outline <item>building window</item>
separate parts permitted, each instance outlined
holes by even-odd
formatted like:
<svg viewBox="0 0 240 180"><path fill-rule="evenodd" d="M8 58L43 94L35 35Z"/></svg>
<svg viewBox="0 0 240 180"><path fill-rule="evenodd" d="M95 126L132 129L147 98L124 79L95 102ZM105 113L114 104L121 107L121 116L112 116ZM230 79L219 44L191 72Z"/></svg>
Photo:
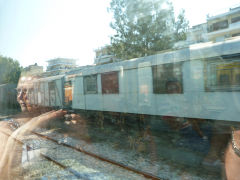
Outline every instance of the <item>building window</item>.
<svg viewBox="0 0 240 180"><path fill-rule="evenodd" d="M105 73L101 74L102 91L103 94L118 94L119 92L119 87L118 72L107 72L109 73Z"/></svg>
<svg viewBox="0 0 240 180"><path fill-rule="evenodd" d="M97 92L97 75L91 75L89 76L84 76L84 93L87 94L96 94Z"/></svg>
<svg viewBox="0 0 240 180"><path fill-rule="evenodd" d="M156 65L152 67L153 79L153 93L158 94L176 94L183 93L182 78L182 63L169 63L171 64Z"/></svg>
<svg viewBox="0 0 240 180"><path fill-rule="evenodd" d="M228 28L228 20L223 20L225 21L222 21L215 23L210 26L210 32L215 31L222 29Z"/></svg>
<svg viewBox="0 0 240 180"><path fill-rule="evenodd" d="M234 17L231 19L231 23L235 23L240 21L240 16L236 16L238 17Z"/></svg>
<svg viewBox="0 0 240 180"><path fill-rule="evenodd" d="M205 73L206 71L205 78L205 87L206 91L233 91L240 90L240 64L239 60L233 60L235 59L230 60L228 59L227 61L223 59L216 59L211 61L207 61L205 65Z"/></svg>
<svg viewBox="0 0 240 180"><path fill-rule="evenodd" d="M232 34L232 37L240 36L240 33L235 33L237 34Z"/></svg>

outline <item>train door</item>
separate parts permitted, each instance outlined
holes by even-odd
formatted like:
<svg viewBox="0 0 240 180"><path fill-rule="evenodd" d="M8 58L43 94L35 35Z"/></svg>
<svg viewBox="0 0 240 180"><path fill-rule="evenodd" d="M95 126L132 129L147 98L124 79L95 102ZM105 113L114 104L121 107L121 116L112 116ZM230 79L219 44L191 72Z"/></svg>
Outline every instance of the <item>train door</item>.
<svg viewBox="0 0 240 180"><path fill-rule="evenodd" d="M38 99L37 103L40 107L41 106L41 102L42 98L41 95L41 91L40 82L38 82L37 85L37 101Z"/></svg>
<svg viewBox="0 0 240 180"><path fill-rule="evenodd" d="M40 85L41 101L41 106L45 106L45 93L44 82L41 82Z"/></svg>
<svg viewBox="0 0 240 180"><path fill-rule="evenodd" d="M38 84L36 82L32 85L34 85L34 105L38 105Z"/></svg>
<svg viewBox="0 0 240 180"><path fill-rule="evenodd" d="M73 89L72 86L72 82L70 79L69 81L65 81L64 84L64 104L66 108L71 108L72 106L72 93Z"/></svg>
<svg viewBox="0 0 240 180"><path fill-rule="evenodd" d="M49 105L49 97L48 86L48 82L45 81L44 84L44 104L47 108Z"/></svg>
<svg viewBox="0 0 240 180"><path fill-rule="evenodd" d="M54 81L50 82L48 84L49 100L49 106L56 106L56 99L55 86L56 86Z"/></svg>
<svg viewBox="0 0 240 180"><path fill-rule="evenodd" d="M29 100L29 102L32 106L34 103L34 89L33 88L29 88L28 91L28 95L27 96Z"/></svg>

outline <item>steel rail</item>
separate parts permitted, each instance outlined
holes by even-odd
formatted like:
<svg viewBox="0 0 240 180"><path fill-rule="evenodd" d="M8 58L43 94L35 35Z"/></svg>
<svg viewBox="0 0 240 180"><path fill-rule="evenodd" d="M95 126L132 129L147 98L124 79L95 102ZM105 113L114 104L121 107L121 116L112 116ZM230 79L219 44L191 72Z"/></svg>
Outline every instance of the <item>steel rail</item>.
<svg viewBox="0 0 240 180"><path fill-rule="evenodd" d="M67 166L66 166L63 164L54 159L49 156L46 155L42 153L39 154L47 160L52 162L63 169L71 173L78 178L84 179L88 180L90 178L88 178L75 170ZM10 133L9 135L8 133L1 130L0 131L3 135L4 134L9 137L13 138L14 140L15 141L20 144L25 145L26 145L27 149L31 149L33 148L22 141L16 138L17 137L12 137Z"/></svg>
<svg viewBox="0 0 240 180"><path fill-rule="evenodd" d="M160 178L154 175L144 171L139 170L135 168L128 166L124 164L108 158L106 157L101 156L85 150L80 147L76 147L63 142L61 142L46 135L32 131L30 131L34 134L43 138L51 141L64 146L75 150L83 153L90 156L105 162L107 162L111 164L113 164L129 171L131 171L137 174L142 175L147 178L150 179L156 180L160 180Z"/></svg>

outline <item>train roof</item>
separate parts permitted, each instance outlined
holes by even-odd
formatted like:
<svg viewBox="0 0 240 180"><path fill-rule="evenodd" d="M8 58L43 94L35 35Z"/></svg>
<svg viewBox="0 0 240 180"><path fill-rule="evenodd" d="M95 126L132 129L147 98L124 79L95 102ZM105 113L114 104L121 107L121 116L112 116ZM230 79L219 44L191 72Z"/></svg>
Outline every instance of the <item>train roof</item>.
<svg viewBox="0 0 240 180"><path fill-rule="evenodd" d="M213 43L213 42L202 43L191 45L186 48L158 54L149 56L132 59L129 60L112 63L101 65L92 66L84 68L79 69L74 69L72 72L78 76L88 75L92 74L101 73L112 71L120 71L124 69L134 69L149 66L160 64L174 63L192 60L204 59L204 60L217 57L222 58L234 54L240 54L239 46L240 47L240 37L237 38L232 38L226 41ZM71 70L70 73L71 75Z"/></svg>
<svg viewBox="0 0 240 180"><path fill-rule="evenodd" d="M27 77L23 79L20 78L18 83L17 88L18 89L27 88L25 89L33 88L33 84L35 83L44 82L48 82L53 81L57 79L62 79L60 78L64 77L64 75L59 75L55 76L51 76L42 78L32 79L29 77ZM31 79L28 79L29 78Z"/></svg>
<svg viewBox="0 0 240 180"><path fill-rule="evenodd" d="M62 79L60 78L64 77L64 75L58 75L54 76L50 76L42 78L36 79L32 82L40 82L45 81L43 82L49 81L53 81L58 79Z"/></svg>
<svg viewBox="0 0 240 180"><path fill-rule="evenodd" d="M58 79L60 79L65 76L67 80L77 76L81 76L94 74L107 72L112 71L120 71L128 69L133 69L152 66L153 65L161 64L174 63L192 60L207 59L217 57L221 58L227 56L234 54L238 54L240 57L240 49L239 51L240 43L240 38L233 38L226 41L214 43L212 42L202 43L191 45L189 47L182 49L166 52L154 55L143 57L112 63L101 65L87 66L79 68L80 69L76 68L63 75L52 76L36 79L30 82L29 83L40 82L52 81ZM26 82L20 86L27 86L28 82Z"/></svg>

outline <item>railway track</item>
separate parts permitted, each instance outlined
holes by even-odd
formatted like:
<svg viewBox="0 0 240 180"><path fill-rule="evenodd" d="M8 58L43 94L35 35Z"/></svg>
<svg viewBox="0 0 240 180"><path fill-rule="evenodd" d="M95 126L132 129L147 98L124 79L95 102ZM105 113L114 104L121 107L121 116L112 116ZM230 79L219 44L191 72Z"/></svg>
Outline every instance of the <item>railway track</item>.
<svg viewBox="0 0 240 180"><path fill-rule="evenodd" d="M142 171L132 167L130 167L124 164L113 160L99 155L93 153L85 150L80 147L76 147L63 142L61 142L48 136L35 132L32 131L32 133L42 138L49 140L53 142L64 146L80 152L92 157L93 157L99 160L112 164L120 167L126 170L131 171L137 174L144 176L146 178L156 180L160 180L160 178L144 171Z"/></svg>
<svg viewBox="0 0 240 180"><path fill-rule="evenodd" d="M117 166L124 169L125 170L130 171L137 174L145 177L146 178L156 180L160 180L160 178L151 174L137 169L132 167L130 167L124 164L105 157L101 156L85 150L80 147L76 147L66 143L62 142L58 140L42 134L37 132L31 131L31 133L39 137L55 143L58 145L60 145L74 150L85 154L86 155L94 158L101 161L106 162L112 165ZM89 178L75 170L70 167L67 166L55 159L43 153L40 153L40 155L48 161L52 162L56 165L72 174L77 178L84 179L89 179ZM11 134L9 134L5 132L0 130L0 132L4 134L9 137L11 136L16 142L22 144L22 145L26 145L27 149L32 149L32 147L28 145L21 140L15 137L12 137Z"/></svg>
<svg viewBox="0 0 240 180"><path fill-rule="evenodd" d="M60 162L45 154L41 153L40 152L40 156L51 162L53 162L53 163L66 171L67 171L72 174L77 178L86 179L86 180L89 178L87 178L83 175L70 167L67 166ZM0 130L0 134L1 133L5 135L14 139L14 141L15 141L20 144L25 145L26 145L27 149L32 149L32 147L28 145L21 140L15 137L12 137L11 134L9 134L5 132Z"/></svg>

